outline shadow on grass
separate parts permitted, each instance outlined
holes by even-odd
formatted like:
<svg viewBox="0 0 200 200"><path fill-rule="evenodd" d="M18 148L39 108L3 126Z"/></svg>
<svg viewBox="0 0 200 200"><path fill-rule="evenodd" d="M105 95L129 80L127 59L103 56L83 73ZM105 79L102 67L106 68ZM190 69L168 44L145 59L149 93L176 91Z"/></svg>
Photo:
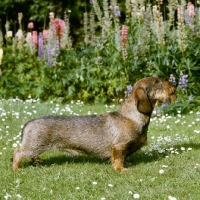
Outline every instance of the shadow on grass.
<svg viewBox="0 0 200 200"><path fill-rule="evenodd" d="M30 165L35 166L44 166L59 165L63 165L67 163L87 163L100 163L109 164L110 162L109 160L101 159L97 157L85 155L80 154L80 155L75 156L71 156L66 153L60 152L45 152L44 154L40 156L43 162L41 163L33 163L32 161L28 162L23 162L23 168L29 167Z"/></svg>
<svg viewBox="0 0 200 200"><path fill-rule="evenodd" d="M55 152L45 152L41 157L43 161L43 162L39 164L41 166L50 166L54 164L55 165L62 165L66 163L84 163L102 163L111 165L110 164L110 160L101 159L97 157L84 155L73 156L69 156L67 153L59 152L53 153ZM162 159L169 155L171 155L171 152L166 151L163 153L159 153L156 151L151 151L151 152L147 150L145 151L139 150L131 155L127 160L129 161L132 166L138 165L141 163L149 163L157 161ZM181 151L181 147L183 147L187 150L188 148L192 148L192 150L200 150L200 143L181 143L179 144L174 144L173 148L178 150L179 154L182 154L186 151ZM22 165L26 168L31 165L37 166L38 164L36 163L27 162Z"/></svg>
<svg viewBox="0 0 200 200"><path fill-rule="evenodd" d="M197 150L200 150L200 141L199 139L199 143L184 143L176 144L175 143L174 148L180 149L181 147L185 147L185 149L190 148Z"/></svg>
<svg viewBox="0 0 200 200"><path fill-rule="evenodd" d="M148 150L146 151L139 151L131 155L128 159L129 162L133 165L137 165L141 163L148 163L163 159L164 158L167 156L171 155L173 154L169 151L166 151L162 153L158 153L160 152L153 150L155 151L149 152ZM173 150L177 149L178 153L181 154L185 153L186 152L188 148L192 148L192 150L200 150L200 142L198 143L178 143L173 145L173 146ZM185 149L185 151L183 151L182 152L181 147L184 147ZM172 146L171 146L167 148L170 148L172 147ZM168 147L164 147L166 148Z"/></svg>

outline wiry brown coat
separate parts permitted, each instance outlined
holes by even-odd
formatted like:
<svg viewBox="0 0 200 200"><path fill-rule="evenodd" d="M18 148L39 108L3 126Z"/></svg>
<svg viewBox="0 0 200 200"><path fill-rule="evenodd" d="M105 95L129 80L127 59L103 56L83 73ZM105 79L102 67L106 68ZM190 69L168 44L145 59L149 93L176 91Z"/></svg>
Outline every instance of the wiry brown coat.
<svg viewBox="0 0 200 200"><path fill-rule="evenodd" d="M110 158L114 169L117 171L124 171L125 161L126 157L130 155L146 143L147 139L147 132L151 114L157 100L168 102L175 100L175 91L176 89L171 83L152 77L142 79L135 83L132 93L124 103L117 111L105 114L84 116L47 116L31 120L25 125L22 131L22 143L20 148L15 149L13 156L13 170L18 169L23 158L28 157L32 158L35 161L40 161L38 156L45 151L52 149L62 150L76 152L81 152L103 158Z"/></svg>

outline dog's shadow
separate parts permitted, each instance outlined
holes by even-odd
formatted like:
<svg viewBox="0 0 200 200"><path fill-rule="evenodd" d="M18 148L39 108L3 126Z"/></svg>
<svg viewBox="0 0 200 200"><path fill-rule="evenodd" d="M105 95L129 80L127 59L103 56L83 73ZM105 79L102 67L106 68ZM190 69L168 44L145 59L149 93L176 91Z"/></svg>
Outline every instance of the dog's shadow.
<svg viewBox="0 0 200 200"><path fill-rule="evenodd" d="M49 156L47 152L46 154L48 156L42 156L42 158L43 162L38 164L39 163L32 163L33 166L44 166L59 165L63 165L67 163L78 163L76 164L85 163L97 163L101 164L102 163L106 164L110 164L110 160L101 159L93 156L82 155L82 154L75 156L70 156L66 153L60 153L56 155L53 154ZM142 163L149 163L157 161L165 158L166 156L171 155L171 152L158 153L157 151L151 151L151 152L147 150L145 151L139 150L131 155L127 160L133 167ZM183 147L187 150L188 148L192 148L192 150L200 150L200 144L198 143L183 143L175 145L174 144L174 149L177 149L180 155L186 151L181 151L181 147ZM24 168L28 167L31 163L30 162L22 164Z"/></svg>
<svg viewBox="0 0 200 200"><path fill-rule="evenodd" d="M171 151L167 151L160 153L157 151L148 151L148 149L145 151L141 151L141 150L131 155L128 159L129 162L133 165L137 165L141 163L148 163L163 159L167 156L172 155ZM200 150L200 143L182 143L178 144L175 144L172 149L178 151L179 154L183 154L184 153L190 148L192 148L192 150ZM185 148L185 151L181 150L181 148ZM171 148L171 147L172 146L168 147Z"/></svg>

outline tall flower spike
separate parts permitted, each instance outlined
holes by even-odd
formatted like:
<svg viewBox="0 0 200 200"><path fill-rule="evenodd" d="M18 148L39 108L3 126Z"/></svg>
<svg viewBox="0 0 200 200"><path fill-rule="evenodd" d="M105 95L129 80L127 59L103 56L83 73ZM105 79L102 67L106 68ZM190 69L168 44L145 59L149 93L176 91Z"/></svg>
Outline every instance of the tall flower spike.
<svg viewBox="0 0 200 200"><path fill-rule="evenodd" d="M43 35L40 31L38 38L38 57L40 57L43 61L44 57L44 40Z"/></svg>
<svg viewBox="0 0 200 200"><path fill-rule="evenodd" d="M156 6L153 6L153 13L154 23L153 30L157 38L157 43L162 46L166 45L165 44L165 32L164 28L165 28L163 20L162 13L159 11L158 6L154 5Z"/></svg>
<svg viewBox="0 0 200 200"><path fill-rule="evenodd" d="M61 38L63 36L63 32L65 27L65 22L62 20L58 18L52 18L51 21L52 26L54 29L56 36L59 36Z"/></svg>
<svg viewBox="0 0 200 200"><path fill-rule="evenodd" d="M119 6L114 6L114 13L116 17L120 17L121 16L121 12L120 11Z"/></svg>
<svg viewBox="0 0 200 200"><path fill-rule="evenodd" d="M193 24L195 14L195 10L194 5L190 2L188 2L187 7L185 14L185 24L193 30L194 28L194 22Z"/></svg>
<svg viewBox="0 0 200 200"><path fill-rule="evenodd" d="M122 27L121 37L122 43L122 54L124 61L127 57L127 49L128 35L128 26L124 25Z"/></svg>
<svg viewBox="0 0 200 200"><path fill-rule="evenodd" d="M95 46L96 39L95 34L95 18L94 11L95 10L91 9L90 14L90 31L89 29L90 33L89 32L90 36L90 42L92 46Z"/></svg>
<svg viewBox="0 0 200 200"><path fill-rule="evenodd" d="M194 17L195 15L195 10L194 5L190 2L188 2L187 9L187 10L189 17Z"/></svg>
<svg viewBox="0 0 200 200"><path fill-rule="evenodd" d="M11 31L7 31L6 36L7 38L11 38L13 36L13 32Z"/></svg>
<svg viewBox="0 0 200 200"><path fill-rule="evenodd" d="M130 17L131 9L131 0L126 0L125 6L126 8L126 18L129 18Z"/></svg>
<svg viewBox="0 0 200 200"><path fill-rule="evenodd" d="M28 32L26 36L26 41L30 49L31 53L33 53L33 46L32 37L32 33L30 32Z"/></svg>
<svg viewBox="0 0 200 200"><path fill-rule="evenodd" d="M185 52L187 47L187 38L185 24L184 18L185 14L185 8L184 10L185 6L185 0L181 0L181 4L177 9L177 16L178 20L177 25L177 40L179 48L182 52Z"/></svg>
<svg viewBox="0 0 200 200"><path fill-rule="evenodd" d="M121 47L122 42L121 37L121 32L120 25L117 23L115 23L115 42L117 50L120 51L122 50L122 45Z"/></svg>
<svg viewBox="0 0 200 200"><path fill-rule="evenodd" d="M93 0L93 7L98 19L100 22L101 24L102 22L102 13L98 3L97 0Z"/></svg>
<svg viewBox="0 0 200 200"><path fill-rule="evenodd" d="M1 65L3 57L3 50L4 49L0 48L0 65Z"/></svg>
<svg viewBox="0 0 200 200"><path fill-rule="evenodd" d="M23 38L23 33L21 29L19 29L16 34L17 39L20 40Z"/></svg>
<svg viewBox="0 0 200 200"><path fill-rule="evenodd" d="M9 30L10 26L10 22L8 21L6 21L5 28L7 33Z"/></svg>
<svg viewBox="0 0 200 200"><path fill-rule="evenodd" d="M3 44L3 35L1 29L0 32L0 48Z"/></svg>
<svg viewBox="0 0 200 200"><path fill-rule="evenodd" d="M64 12L64 19L65 25L63 30L63 34L61 38L60 39L60 44L61 48L68 48L66 49L70 50L72 46L72 43L70 35L70 25L69 18L69 14L67 16L67 12ZM71 10L68 10L68 13L72 13L71 12Z"/></svg>
<svg viewBox="0 0 200 200"><path fill-rule="evenodd" d="M32 33L32 37L33 43L36 47L38 43L38 36L37 31L33 31Z"/></svg>
<svg viewBox="0 0 200 200"><path fill-rule="evenodd" d="M182 71L180 73L179 87L184 91L187 89L187 84L188 80L186 79L188 79L188 75L184 75Z"/></svg>
<svg viewBox="0 0 200 200"><path fill-rule="evenodd" d="M103 0L103 5L104 15L102 28L102 32L105 32L101 34L103 35L104 33L104 36L107 36L108 32L109 33L111 25L112 25L111 17L110 16L109 9L108 0Z"/></svg>
<svg viewBox="0 0 200 200"><path fill-rule="evenodd" d="M32 43L32 33L30 32L28 32L26 36L26 41L28 45L31 45Z"/></svg>
<svg viewBox="0 0 200 200"><path fill-rule="evenodd" d="M43 38L47 41L49 34L49 30L43 30L42 35L43 33Z"/></svg>
<svg viewBox="0 0 200 200"><path fill-rule="evenodd" d="M55 30L50 23L50 29L46 46L46 51L47 63L46 63L48 67L52 67L56 65L57 64L56 60L57 52L57 42L55 36L56 38Z"/></svg>
<svg viewBox="0 0 200 200"><path fill-rule="evenodd" d="M168 6L167 6L169 11L168 14L168 30L170 30L173 25L174 27L174 22L175 18L174 14L176 10L178 2L178 0L168 0Z"/></svg>
<svg viewBox="0 0 200 200"><path fill-rule="evenodd" d="M88 14L86 11L84 14L84 41L86 45L87 45L89 41L88 30Z"/></svg>
<svg viewBox="0 0 200 200"><path fill-rule="evenodd" d="M22 29L21 20L22 22L23 14L22 13L18 13L18 20L20 29Z"/></svg>
<svg viewBox="0 0 200 200"><path fill-rule="evenodd" d="M138 18L137 17L137 13L139 8L138 4L138 0L131 0L131 6L130 4L131 10L131 17L134 19Z"/></svg>
<svg viewBox="0 0 200 200"><path fill-rule="evenodd" d="M17 47L18 49L22 49L23 47L23 34L22 29L19 29L16 34L17 42Z"/></svg>
<svg viewBox="0 0 200 200"><path fill-rule="evenodd" d="M127 43L128 39L128 26L124 25L122 27L122 31L121 35L122 43L123 44L122 47L125 48L126 48Z"/></svg>

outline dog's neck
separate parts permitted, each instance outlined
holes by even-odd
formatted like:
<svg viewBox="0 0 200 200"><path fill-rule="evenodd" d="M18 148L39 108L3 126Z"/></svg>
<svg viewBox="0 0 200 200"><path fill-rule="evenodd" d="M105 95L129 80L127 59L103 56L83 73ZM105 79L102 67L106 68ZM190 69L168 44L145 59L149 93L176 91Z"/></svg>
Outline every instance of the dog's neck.
<svg viewBox="0 0 200 200"><path fill-rule="evenodd" d="M137 118L138 123L144 123L146 124L149 120L151 116L151 114L152 112L148 114L145 114L138 111L136 106L134 105L137 103L134 98L128 98L118 110L119 113L125 117L132 120L136 120ZM153 112L153 107L152 110Z"/></svg>

